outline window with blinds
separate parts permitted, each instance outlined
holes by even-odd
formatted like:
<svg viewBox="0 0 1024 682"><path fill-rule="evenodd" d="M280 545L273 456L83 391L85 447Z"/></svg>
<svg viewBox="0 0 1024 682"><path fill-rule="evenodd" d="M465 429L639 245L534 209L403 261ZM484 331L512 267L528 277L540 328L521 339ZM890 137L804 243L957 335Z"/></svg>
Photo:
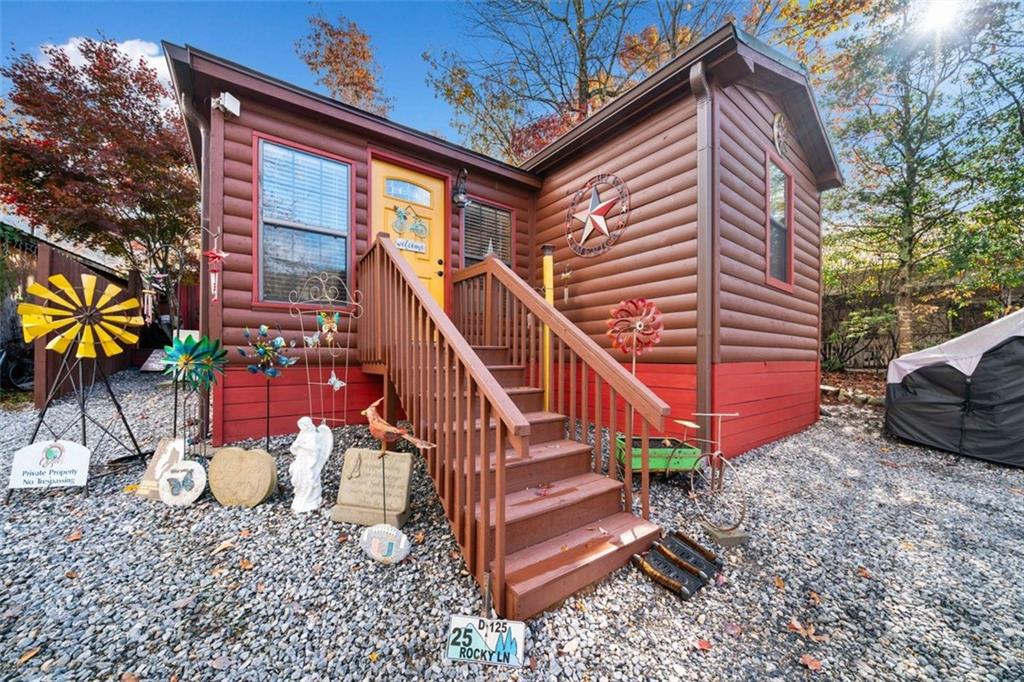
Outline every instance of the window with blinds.
<svg viewBox="0 0 1024 682"><path fill-rule="evenodd" d="M463 262L466 267L482 261L487 256L492 254L508 265L512 267L511 250L511 240L512 220L511 211L473 201L463 209Z"/></svg>
<svg viewBox="0 0 1024 682"><path fill-rule="evenodd" d="M300 298L308 298L308 292L299 291L307 279L322 272L335 274L347 282L350 211L350 165L263 140L260 145L260 219L261 223L260 264L261 300L287 302L291 292L296 291Z"/></svg>

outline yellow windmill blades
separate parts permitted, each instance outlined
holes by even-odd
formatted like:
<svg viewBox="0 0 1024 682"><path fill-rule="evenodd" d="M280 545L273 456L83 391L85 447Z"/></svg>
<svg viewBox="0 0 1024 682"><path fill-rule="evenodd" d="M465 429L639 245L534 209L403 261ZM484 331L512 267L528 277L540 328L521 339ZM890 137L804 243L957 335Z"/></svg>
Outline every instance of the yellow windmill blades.
<svg viewBox="0 0 1024 682"><path fill-rule="evenodd" d="M125 311L139 308L140 304L136 298L129 298L122 302L99 310L99 312L105 316L109 313Z"/></svg>
<svg viewBox="0 0 1024 682"><path fill-rule="evenodd" d="M82 323L75 322L74 326L67 330L56 336L47 344L46 349L55 351L59 353L64 353L70 344L77 336L79 332L83 327Z"/></svg>
<svg viewBox="0 0 1024 682"><path fill-rule="evenodd" d="M124 350L103 327L102 323L93 328L101 346L104 352L109 357L120 353Z"/></svg>
<svg viewBox="0 0 1024 682"><path fill-rule="evenodd" d="M49 282L55 286L80 308L83 304L75 289L63 274L55 274L48 277Z"/></svg>
<svg viewBox="0 0 1024 682"><path fill-rule="evenodd" d="M108 331L116 338L124 343L131 345L136 343L139 339L138 335L128 331L122 327L118 327L106 321L100 321L99 326Z"/></svg>
<svg viewBox="0 0 1024 682"><path fill-rule="evenodd" d="M92 303L97 283L97 278L95 275L87 274L82 274L81 276L82 286L82 292L85 305L89 307Z"/></svg>
<svg viewBox="0 0 1024 682"><path fill-rule="evenodd" d="M69 317L57 320L53 320L46 316L40 315L22 315L22 325L24 338L27 343L52 331L55 331L75 322L75 318Z"/></svg>
<svg viewBox="0 0 1024 682"><path fill-rule="evenodd" d="M96 358L96 353L93 329L93 325L85 325L82 330L81 337L78 342L75 356L78 358Z"/></svg>
<svg viewBox="0 0 1024 682"><path fill-rule="evenodd" d="M143 326L144 320L139 314L132 314L140 308L139 300L131 298L115 303L116 296L122 292L121 287L109 283L98 293L99 278L91 274L81 274L81 289L76 290L64 275L56 274L48 278L55 291L40 283L33 283L25 291L50 305L25 302L18 305L17 312L21 315L23 332L26 342L57 332L45 347L49 350L65 354L76 341L75 357L81 359L96 359L98 346L107 357L124 352L123 344L136 344L140 337L127 328Z"/></svg>
<svg viewBox="0 0 1024 682"><path fill-rule="evenodd" d="M49 290L45 286L38 282L32 282L26 289L26 293L36 296L71 310L75 309L75 305L62 297L58 294Z"/></svg>
<svg viewBox="0 0 1024 682"><path fill-rule="evenodd" d="M111 283L108 283L96 304L97 309L102 309L108 302L122 291L121 287Z"/></svg>

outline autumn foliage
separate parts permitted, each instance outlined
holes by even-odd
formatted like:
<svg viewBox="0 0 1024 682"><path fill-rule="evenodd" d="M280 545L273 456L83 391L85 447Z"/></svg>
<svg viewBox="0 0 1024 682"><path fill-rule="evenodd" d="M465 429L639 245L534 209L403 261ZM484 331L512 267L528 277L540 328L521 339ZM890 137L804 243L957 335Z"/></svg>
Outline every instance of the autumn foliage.
<svg viewBox="0 0 1024 682"><path fill-rule="evenodd" d="M0 124L0 197L3 203L34 226L42 226L70 240L121 257L140 270L146 270L153 258L167 257L166 245L187 246L198 229L198 189L191 156L178 112L170 106L170 94L150 68L121 53L114 42L85 39L80 45L81 65L56 46L44 46L42 61L24 53L0 71L11 83L10 106Z"/></svg>
<svg viewBox="0 0 1024 682"><path fill-rule="evenodd" d="M343 102L385 117L391 109L391 100L383 96L379 83L380 69L375 60L370 37L360 29L356 23L340 16L335 24L321 15L309 16L310 32L295 44L296 50L310 69L318 75L317 82L327 88L333 97Z"/></svg>

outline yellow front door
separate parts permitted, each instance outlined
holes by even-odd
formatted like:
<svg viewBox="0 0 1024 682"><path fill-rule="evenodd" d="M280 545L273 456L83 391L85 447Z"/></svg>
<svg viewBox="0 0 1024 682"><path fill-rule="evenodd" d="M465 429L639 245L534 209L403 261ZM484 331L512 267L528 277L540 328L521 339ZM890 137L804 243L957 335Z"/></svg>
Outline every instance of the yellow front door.
<svg viewBox="0 0 1024 682"><path fill-rule="evenodd" d="M425 286L443 308L445 297L445 283L444 278L446 253L445 220L447 205L444 180L383 160L373 159L371 169L372 216L371 223L371 239L380 231L388 232L397 247L411 264Z"/></svg>

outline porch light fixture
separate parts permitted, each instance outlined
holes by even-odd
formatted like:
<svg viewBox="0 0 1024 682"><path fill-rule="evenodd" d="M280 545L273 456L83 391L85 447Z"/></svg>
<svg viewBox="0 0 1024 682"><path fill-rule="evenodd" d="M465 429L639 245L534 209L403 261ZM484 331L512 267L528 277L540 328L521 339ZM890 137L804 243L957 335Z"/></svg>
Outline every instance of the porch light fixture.
<svg viewBox="0 0 1024 682"><path fill-rule="evenodd" d="M468 172L466 168L462 168L459 173L453 190L451 199L453 204L460 209L464 208L471 203L466 190L466 183Z"/></svg>

